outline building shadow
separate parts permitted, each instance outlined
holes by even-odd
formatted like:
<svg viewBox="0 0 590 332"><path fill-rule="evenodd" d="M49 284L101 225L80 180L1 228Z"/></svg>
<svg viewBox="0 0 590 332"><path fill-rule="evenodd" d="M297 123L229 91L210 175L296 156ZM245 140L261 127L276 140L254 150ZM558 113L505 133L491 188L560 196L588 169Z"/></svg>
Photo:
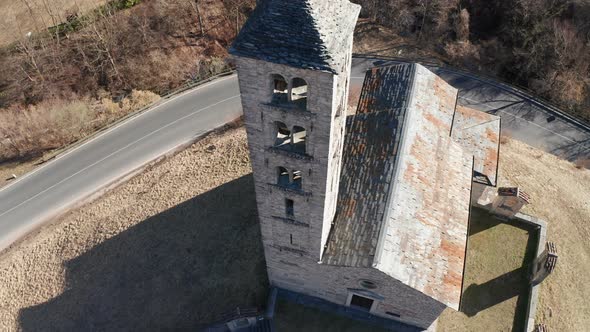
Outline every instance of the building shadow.
<svg viewBox="0 0 590 332"><path fill-rule="evenodd" d="M517 228L524 230L530 233L534 231L534 227L509 219L501 219L489 212L483 209L472 207L471 212L470 218L469 233L469 237L479 233L490 229L498 225L502 224L506 224L511 226ZM527 243L527 251L528 247L529 243Z"/></svg>
<svg viewBox="0 0 590 332"><path fill-rule="evenodd" d="M67 286L63 293L47 302L23 309L19 313L19 320L22 331L106 331L121 330L130 331L195 330L218 319L227 311L240 307L259 307L264 305L268 287L264 257L260 236L252 175L247 175L195 197L159 214L155 215L101 243L64 264Z"/></svg>
<svg viewBox="0 0 590 332"><path fill-rule="evenodd" d="M528 303L529 287L529 279L530 267L536 255L536 251L538 243L538 236L536 231L532 227L510 220L502 220L495 218L491 215L485 216L488 212L478 209L473 209L471 213L481 214L482 218L477 218L478 222L470 225L469 236L491 228L502 223L528 231L528 237L524 256L520 267L481 284L472 284L465 288L462 295L460 311L471 317L474 316L480 312L512 298L517 297L517 301L514 315L512 331L524 331Z"/></svg>
<svg viewBox="0 0 590 332"><path fill-rule="evenodd" d="M482 284L471 284L464 290L461 306L461 311L471 317L484 310L521 294L526 291L528 284L526 277L526 267L521 267L497 277Z"/></svg>

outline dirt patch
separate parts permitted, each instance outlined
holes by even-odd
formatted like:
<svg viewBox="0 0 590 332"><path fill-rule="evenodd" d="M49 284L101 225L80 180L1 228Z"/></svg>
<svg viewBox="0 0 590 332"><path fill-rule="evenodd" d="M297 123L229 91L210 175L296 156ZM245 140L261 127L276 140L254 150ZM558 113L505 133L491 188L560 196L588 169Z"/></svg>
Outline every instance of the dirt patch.
<svg viewBox="0 0 590 332"><path fill-rule="evenodd" d="M177 328L194 329L217 319L224 313L238 306L249 307L263 305L267 290L267 282L245 133L244 129L235 129L223 134L209 137L162 163L151 168L97 200L42 228L0 255L0 283L11 286L0 288L0 331L78 330L157 330Z"/></svg>
<svg viewBox="0 0 590 332"><path fill-rule="evenodd" d="M353 51L354 53L398 57L417 60L424 59L431 61L443 61L448 59L437 53L419 46L415 39L403 37L391 29L375 23L367 19L359 19L355 29Z"/></svg>
<svg viewBox="0 0 590 332"><path fill-rule="evenodd" d="M0 165L0 188L1 188L10 184L34 169L43 161L43 157L41 156L22 161L8 162ZM12 177L16 175L16 178Z"/></svg>

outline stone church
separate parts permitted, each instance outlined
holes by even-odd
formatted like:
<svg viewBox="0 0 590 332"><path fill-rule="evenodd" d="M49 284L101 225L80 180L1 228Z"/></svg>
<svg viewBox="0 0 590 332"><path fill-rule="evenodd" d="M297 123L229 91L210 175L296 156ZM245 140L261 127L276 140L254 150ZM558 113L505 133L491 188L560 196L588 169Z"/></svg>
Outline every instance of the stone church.
<svg viewBox="0 0 590 332"><path fill-rule="evenodd" d="M500 127L500 118L457 105L457 90L418 63L376 68L367 71L356 114L346 115L352 55L353 34L360 8L346 0L267 0L261 2L248 21L230 50L237 67L254 176L256 196L269 280L273 286L312 296L379 316L427 329L446 307L460 308L471 201L478 198L485 189L496 185Z"/></svg>

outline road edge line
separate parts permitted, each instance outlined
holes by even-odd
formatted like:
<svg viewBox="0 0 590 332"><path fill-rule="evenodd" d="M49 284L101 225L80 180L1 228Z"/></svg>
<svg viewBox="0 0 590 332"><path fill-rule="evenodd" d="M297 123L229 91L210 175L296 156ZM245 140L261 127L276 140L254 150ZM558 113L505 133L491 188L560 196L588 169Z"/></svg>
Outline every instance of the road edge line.
<svg viewBox="0 0 590 332"><path fill-rule="evenodd" d="M206 80L188 89L181 89L175 93L166 95L154 103L131 113L99 129L88 136L74 142L63 148L57 150L55 154L43 161L36 167L14 181L0 188L0 192L8 189L23 180L40 171L54 162L72 153L95 140L124 125L131 121L136 119L155 110L159 107L164 105L176 99L201 89L229 79L234 76L234 71L229 74L221 74L210 80Z"/></svg>
<svg viewBox="0 0 590 332"><path fill-rule="evenodd" d="M100 186L91 192L87 193L77 200L57 208L46 216L21 231L17 231L9 236L5 243L0 242L0 260L13 249L27 240L32 236L41 232L43 228L57 221L71 211L82 207L95 201L104 195L124 184L150 168L162 163L196 143L216 133L222 133L228 130L241 127L240 122L243 117L239 116L186 141L178 144L159 155L128 171L111 181Z"/></svg>

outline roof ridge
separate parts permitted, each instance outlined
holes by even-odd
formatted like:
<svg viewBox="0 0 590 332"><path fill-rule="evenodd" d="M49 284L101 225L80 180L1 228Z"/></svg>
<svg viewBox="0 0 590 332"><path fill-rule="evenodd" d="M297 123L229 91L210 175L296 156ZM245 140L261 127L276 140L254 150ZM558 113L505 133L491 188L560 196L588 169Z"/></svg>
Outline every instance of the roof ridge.
<svg viewBox="0 0 590 332"><path fill-rule="evenodd" d="M246 23L230 49L230 53L237 56L247 57L280 64L307 69L327 71L337 74L341 72L345 63L344 59L349 55L350 51L346 46L352 37L352 33L361 7L346 0L292 0L288 1L268 0L262 2L255 10Z"/></svg>
<svg viewBox="0 0 590 332"><path fill-rule="evenodd" d="M387 200L379 233L372 264L373 267L377 267L380 262L385 240L387 221L393 211L390 207L393 202L392 198L395 197L395 194L399 189L398 181L401 169L399 168L404 156L403 150L404 152L407 142L407 131L409 126L403 124L395 166L394 174L392 178L392 187L388 194ZM407 92L404 104L402 107L406 109L403 120L404 124L408 122L412 112L411 106L415 95L416 75L418 68L417 64L412 63L412 69L410 89Z"/></svg>

